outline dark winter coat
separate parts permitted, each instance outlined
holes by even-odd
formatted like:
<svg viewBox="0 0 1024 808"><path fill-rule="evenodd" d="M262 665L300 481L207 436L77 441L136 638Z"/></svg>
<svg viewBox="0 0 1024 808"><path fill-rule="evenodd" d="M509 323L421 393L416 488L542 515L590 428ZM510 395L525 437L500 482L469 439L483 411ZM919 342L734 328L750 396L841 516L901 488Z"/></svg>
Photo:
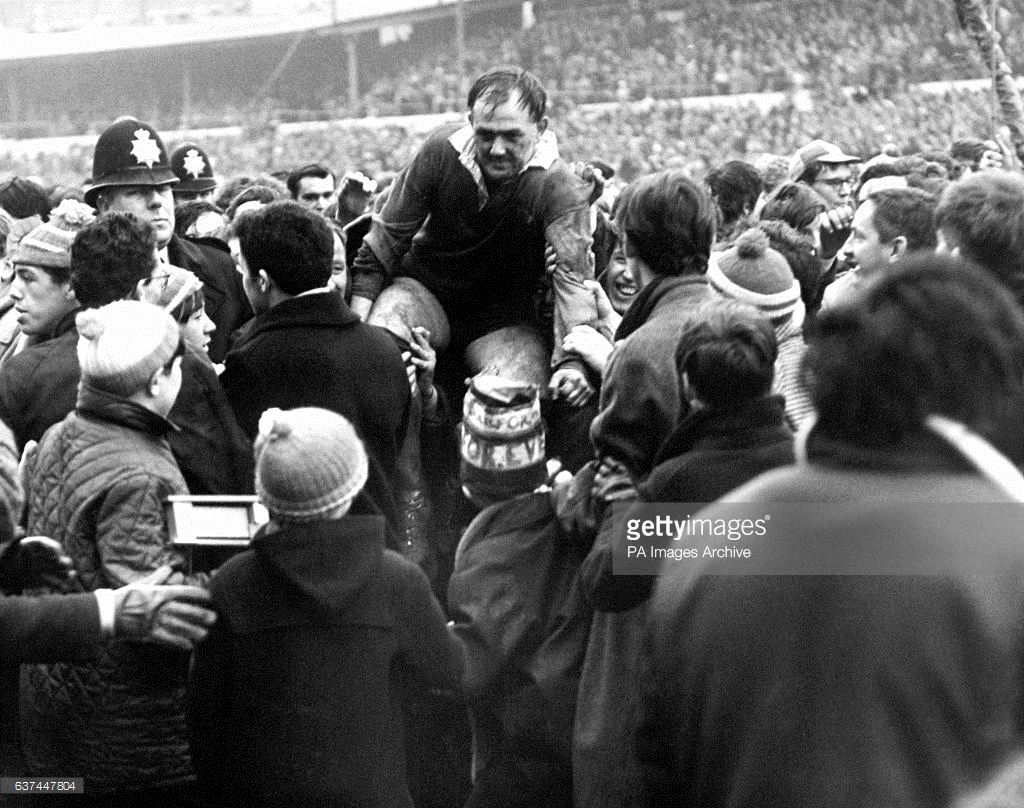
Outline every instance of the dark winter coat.
<svg viewBox="0 0 1024 808"><path fill-rule="evenodd" d="M190 349L185 352L182 363L182 386L167 418L179 428L168 435L168 440L191 494L200 495L253 494L253 465L252 442L239 426L215 371L207 357Z"/></svg>
<svg viewBox="0 0 1024 808"><path fill-rule="evenodd" d="M180 428L167 436L173 453L192 494L252 494L252 460L251 441L240 429L209 360L188 350L182 360L182 386L168 419ZM0 417L11 416L19 449L29 440L39 440L47 428L63 420L76 406L80 373L77 351L78 336L72 313L66 321L66 328L55 338L27 349L0 368Z"/></svg>
<svg viewBox="0 0 1024 808"><path fill-rule="evenodd" d="M978 784L1022 741L1020 653L1024 636L1024 554L1020 549L1019 518L972 521L974 539L941 503L984 503L988 514L1007 496L972 470L946 446L929 447L927 437L910 450L875 452L812 440L807 449L811 463L770 472L729 495L727 502L750 503L762 514L774 503L809 502L806 519L791 519L751 547L764 560L820 553L837 569L853 569L865 557L892 560L901 548L924 547L929 563L945 562L943 574L895 577L882 575L716 575L728 561L676 566L662 577L652 601L640 693L643 719L636 746L644 769L645 805L757 806L795 808L829 805L911 808L952 804L965 790ZM1011 553L987 574L968 564L967 543L999 540ZM722 504L700 512L713 520Z"/></svg>
<svg viewBox="0 0 1024 808"><path fill-rule="evenodd" d="M74 562L79 581L86 589L115 588L144 576L166 563L183 572L185 559L169 545L163 502L167 496L188 493L164 436L171 425L166 420L132 402L84 386L76 410L47 432L28 462L28 533L47 535L61 542ZM25 666L22 679L22 731L29 771L37 775L63 770L86 777L92 793L120 792L180 784L192 778L184 713L185 685L189 655L144 644L115 640L97 644L89 663Z"/></svg>
<svg viewBox="0 0 1024 808"><path fill-rule="evenodd" d="M21 754L18 704L19 698L19 663L72 659L89 650L89 646L99 641L101 636L98 603L91 593L37 597L0 597L0 726L0 776L22 776L25 772Z"/></svg>
<svg viewBox="0 0 1024 808"><path fill-rule="evenodd" d="M339 520L291 526L277 532L264 531L253 540L252 549L228 561L215 576L211 594L220 619L196 651L189 710L193 757L200 780L210 796L223 806L275 806L412 808L406 781L399 692L404 685L456 688L462 675L463 657L422 570L384 547L384 519L378 516L347 516Z"/></svg>
<svg viewBox="0 0 1024 808"><path fill-rule="evenodd" d="M582 682L576 732L577 805L592 808L626 808L637 805L640 772L631 750L638 719L638 664L649 600L656 577L613 575L612 545L619 520L606 518L595 544L580 569L585 590L597 608L591 632ZM640 498L652 502L712 502L766 470L794 462L793 437L785 422L781 397L764 397L727 413L701 409L690 413L664 443L657 457L661 462L639 488Z"/></svg>
<svg viewBox="0 0 1024 808"><path fill-rule="evenodd" d="M23 450L27 442L40 439L47 428L60 421L73 410L76 403L80 370L76 352L78 337L75 321L76 312L71 312L61 320L51 338L31 346L7 360L0 368L0 419L13 430L19 451Z"/></svg>
<svg viewBox="0 0 1024 808"><path fill-rule="evenodd" d="M324 292L293 297L258 315L247 328L245 340L229 353L220 379L241 428L252 439L256 435L260 416L268 408L320 407L338 412L351 421L366 446L370 463L369 479L364 493L397 528L395 497L399 451L405 437L410 405L410 390L405 368L396 340L385 330L362 323L337 294Z"/></svg>
<svg viewBox="0 0 1024 808"><path fill-rule="evenodd" d="M600 408L591 428L591 437L599 457L607 456L624 464L636 480L643 480L652 470L658 449L687 410L681 391L675 357L676 350L697 317L702 306L719 298L702 275L661 276L646 286L635 298L615 334L616 346L609 359L602 382Z"/></svg>
<svg viewBox="0 0 1024 808"><path fill-rule="evenodd" d="M242 286L241 277L229 253L223 250L183 238L175 234L167 246L169 262L192 272L202 281L206 313L216 326L209 345L209 356L214 363L222 363L229 348L232 333L253 317L253 311Z"/></svg>
<svg viewBox="0 0 1024 808"><path fill-rule="evenodd" d="M583 552L563 535L547 492L527 495L486 508L475 518L458 544L454 571L448 586L448 601L455 632L467 651L465 686L470 696L474 723L475 788L470 805L568 805L571 791L571 742L577 692L592 612L582 596L577 578Z"/></svg>
<svg viewBox="0 0 1024 808"><path fill-rule="evenodd" d="M787 424L783 397L774 395L759 398L727 411L699 409L690 413L671 434L658 452L655 469L639 489L640 499L649 502L679 502L702 503L712 502L766 470L795 463L793 435Z"/></svg>

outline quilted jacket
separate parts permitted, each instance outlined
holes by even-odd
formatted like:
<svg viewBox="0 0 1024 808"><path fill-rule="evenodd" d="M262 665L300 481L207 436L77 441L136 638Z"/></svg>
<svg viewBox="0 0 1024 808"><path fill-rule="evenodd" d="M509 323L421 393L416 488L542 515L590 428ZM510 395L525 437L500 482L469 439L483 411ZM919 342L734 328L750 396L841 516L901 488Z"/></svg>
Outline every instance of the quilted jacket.
<svg viewBox="0 0 1024 808"><path fill-rule="evenodd" d="M117 586L139 578L167 563L182 571L185 561L169 544L161 503L168 495L188 492L164 437L171 424L136 404L83 386L76 410L45 433L37 451L28 459L28 532L52 536L66 547L85 590ZM143 644L114 640L95 645L91 661L22 667L21 718L27 765L33 773L72 772L85 777L88 790L98 794L181 784L192 778L184 711L188 655Z"/></svg>

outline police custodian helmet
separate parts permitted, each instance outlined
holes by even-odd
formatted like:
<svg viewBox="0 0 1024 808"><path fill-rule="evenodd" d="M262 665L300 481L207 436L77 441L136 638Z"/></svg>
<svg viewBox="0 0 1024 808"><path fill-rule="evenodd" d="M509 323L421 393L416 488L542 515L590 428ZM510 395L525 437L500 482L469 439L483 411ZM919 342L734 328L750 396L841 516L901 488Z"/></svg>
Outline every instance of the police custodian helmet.
<svg viewBox="0 0 1024 808"><path fill-rule="evenodd" d="M192 142L186 142L177 147L170 155L170 167L179 180L179 184L174 187L175 193L194 194L199 194L211 191L216 188L217 184L209 157L201 147Z"/></svg>
<svg viewBox="0 0 1024 808"><path fill-rule="evenodd" d="M130 117L120 117L100 135L95 148L93 163L93 175L84 194L86 203L95 206L98 193L105 188L121 186L161 186L179 183L171 168L166 150L158 133L148 124Z"/></svg>

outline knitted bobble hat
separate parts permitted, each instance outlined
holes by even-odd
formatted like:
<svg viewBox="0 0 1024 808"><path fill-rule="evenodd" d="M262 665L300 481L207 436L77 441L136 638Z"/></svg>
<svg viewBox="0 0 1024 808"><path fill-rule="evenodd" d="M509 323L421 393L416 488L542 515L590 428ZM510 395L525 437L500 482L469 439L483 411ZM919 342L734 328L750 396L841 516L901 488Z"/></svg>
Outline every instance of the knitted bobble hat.
<svg viewBox="0 0 1024 808"><path fill-rule="evenodd" d="M327 517L352 501L366 483L368 475L368 458L362 442L351 423L341 415L325 409L307 407L284 411L274 408L266 411L261 418L255 445L255 487L261 501L276 520L287 522L310 522Z"/></svg>
<svg viewBox="0 0 1024 808"><path fill-rule="evenodd" d="M71 246L79 230L95 218L93 211L89 206L74 200L65 200L50 214L50 220L37 226L21 238L13 257L14 263L49 268L66 269L70 268L71 254Z"/></svg>
<svg viewBox="0 0 1024 808"><path fill-rule="evenodd" d="M755 228L742 233L731 248L717 255L717 261L710 262L707 277L712 287L725 297L747 303L761 310L769 320L776 321L792 315L800 299L800 287L786 259L778 252L770 248L767 235L759 229Z"/></svg>
<svg viewBox="0 0 1024 808"><path fill-rule="evenodd" d="M174 265L166 264L158 267L152 280L143 286L142 295L143 299L159 307L175 316L175 309L191 296L203 289L203 284L195 274L188 270ZM193 312L186 312L186 317Z"/></svg>
<svg viewBox="0 0 1024 808"><path fill-rule="evenodd" d="M180 339L178 326L170 315L153 305L137 301L116 301L100 308L82 311L75 317L79 336L77 350L83 381L99 389L123 397L128 397L145 388L156 371L166 365L176 353Z"/></svg>

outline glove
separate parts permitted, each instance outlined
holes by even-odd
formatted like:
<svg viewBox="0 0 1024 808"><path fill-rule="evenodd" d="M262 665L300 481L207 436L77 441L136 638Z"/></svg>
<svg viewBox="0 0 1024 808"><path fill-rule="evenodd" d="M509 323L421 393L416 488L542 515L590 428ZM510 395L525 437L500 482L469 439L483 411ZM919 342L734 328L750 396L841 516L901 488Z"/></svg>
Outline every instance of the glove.
<svg viewBox="0 0 1024 808"><path fill-rule="evenodd" d="M170 648L188 652L205 638L217 615L210 609L210 594L205 588L189 585L161 585L171 574L171 567L165 566L145 578L115 590L115 636L136 641L151 642Z"/></svg>
<svg viewBox="0 0 1024 808"><path fill-rule="evenodd" d="M7 542L0 550L0 591L7 595L19 594L25 591L42 590L53 593L67 593L79 590L72 562L59 542L47 537L33 536Z"/></svg>

